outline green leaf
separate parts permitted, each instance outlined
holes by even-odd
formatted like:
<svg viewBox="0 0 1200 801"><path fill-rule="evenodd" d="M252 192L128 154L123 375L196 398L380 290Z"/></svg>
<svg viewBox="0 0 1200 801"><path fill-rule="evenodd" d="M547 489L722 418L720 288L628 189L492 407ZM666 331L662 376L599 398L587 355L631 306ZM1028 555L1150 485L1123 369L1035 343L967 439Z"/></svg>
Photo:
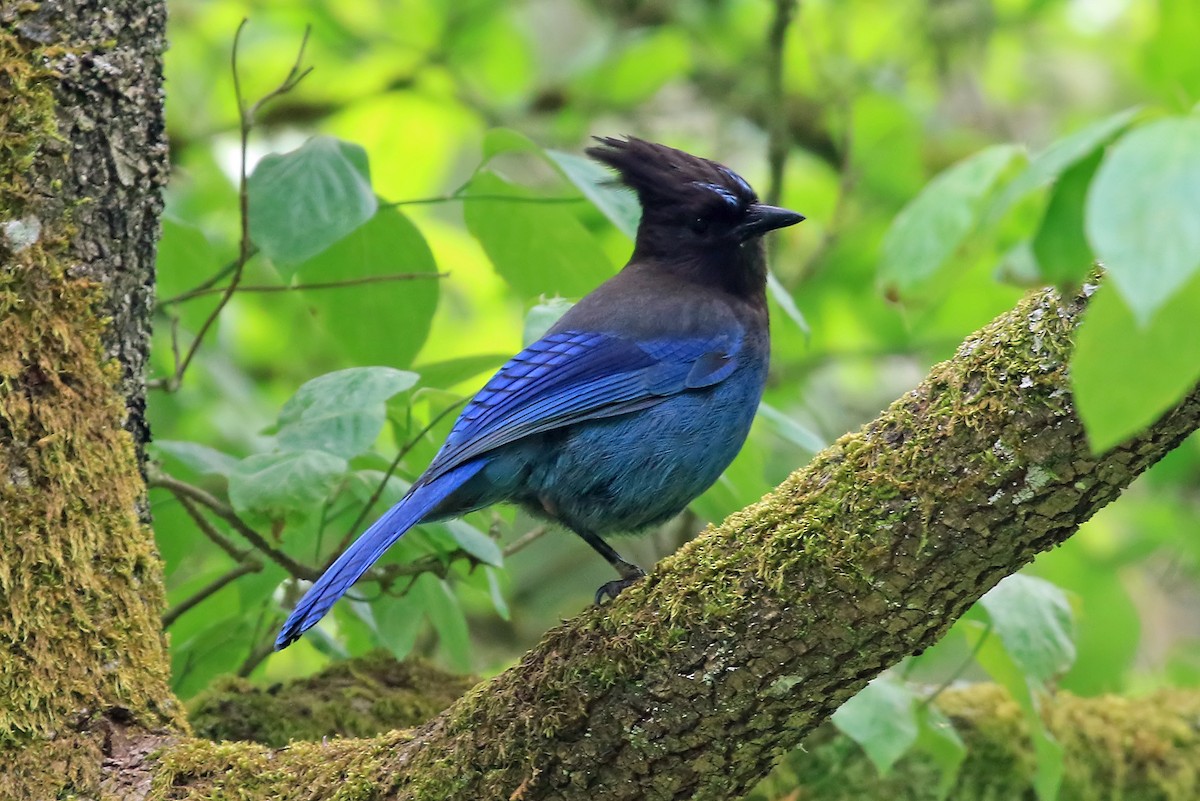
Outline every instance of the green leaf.
<svg viewBox="0 0 1200 801"><path fill-rule="evenodd" d="M276 438L282 450L318 450L348 458L368 450L381 432L386 421L386 399L415 386L418 374L387 367L364 367L345 369L320 376L305 383L284 406L279 416Z"/></svg>
<svg viewBox="0 0 1200 801"><path fill-rule="evenodd" d="M860 745L882 775L886 775L894 764L916 742L918 731L916 712L916 697L906 685L884 674L875 679L836 711L831 719L836 727Z"/></svg>
<svg viewBox="0 0 1200 801"><path fill-rule="evenodd" d="M614 274L613 266L596 240L570 211L555 203L530 202L526 199L537 197L533 193L507 182L490 172L480 172L471 182L465 195L464 214L469 231L480 243L500 275L525 298L543 294L580 297ZM496 195L511 196L513 200L495 199Z"/></svg>
<svg viewBox="0 0 1200 801"><path fill-rule="evenodd" d="M496 353L478 354L416 365L415 370L420 374L422 386L437 388L447 388L485 373L492 373L507 361L511 354Z"/></svg>
<svg viewBox="0 0 1200 801"><path fill-rule="evenodd" d="M1173 407L1200 381L1200 303L1200 275L1193 277L1159 309L1147 325L1142 326L1115 286L1103 282L1091 299L1075 337L1077 343L1070 367L1072 390L1093 451L1100 454L1140 432Z"/></svg>
<svg viewBox="0 0 1200 801"><path fill-rule="evenodd" d="M420 598L413 593L408 592L396 597L386 595L373 604L373 617L377 635L382 643L396 659L403 660L410 654L415 644L425 617Z"/></svg>
<svg viewBox="0 0 1200 801"><path fill-rule="evenodd" d="M887 293L905 296L921 294L940 273L976 227L984 204L1001 175L1022 155L1020 149L1012 145L998 145L986 149L959 163L939 175L898 214L884 237L879 280Z"/></svg>
<svg viewBox="0 0 1200 801"><path fill-rule="evenodd" d="M1014 661L1029 680L1041 685L1066 671L1074 661L1075 656L1073 615L1066 594L1055 585L1043 579L1016 573L1006 578L978 601L990 618L994 632Z"/></svg>
<svg viewBox="0 0 1200 801"><path fill-rule="evenodd" d="M526 316L522 337L522 342L526 346L543 337L550 328L574 305L571 301L561 298L548 298L543 300L532 308Z"/></svg>
<svg viewBox="0 0 1200 801"><path fill-rule="evenodd" d="M441 524L460 548L486 564L498 567L503 565L503 556L499 547L493 539L485 535L475 527L462 520L454 519Z"/></svg>
<svg viewBox="0 0 1200 801"><path fill-rule="evenodd" d="M1035 791L1040 801L1055 801L1064 771L1063 748L1049 732L1039 712L1039 696L1034 690L1038 683L1028 668L1018 663L1018 658L1009 644L999 637L989 636L996 629L994 620L988 627L976 626L964 628L964 634L975 649L978 662L993 679L1007 689L1022 710L1034 748L1036 770L1033 780ZM1011 576L995 588L993 592L1006 582L1018 576Z"/></svg>
<svg viewBox="0 0 1200 801"><path fill-rule="evenodd" d="M484 568L489 591L489 596L495 610L500 618L507 621L511 619L511 613L507 603L504 598L498 575L498 570L490 568Z"/></svg>
<svg viewBox="0 0 1200 801"><path fill-rule="evenodd" d="M635 239L641 215L641 208L636 196L632 191L617 182L613 173L602 165L586 157L554 150L547 150L546 155L572 184L623 233L630 239Z"/></svg>
<svg viewBox="0 0 1200 801"><path fill-rule="evenodd" d="M1168 302L1200 268L1200 117L1186 117L1158 120L1131 131L1114 145L1098 170L1086 200L1086 228L1089 241L1140 325L1147 326L1155 312Z"/></svg>
<svg viewBox="0 0 1200 801"><path fill-rule="evenodd" d="M294 264L313 257L363 224L375 214L379 205L370 183L366 151L359 146L326 136L317 136L290 153L264 156L247 180L250 238L278 265Z"/></svg>
<svg viewBox="0 0 1200 801"><path fill-rule="evenodd" d="M1101 151L1097 150L1092 156L1077 163L1063 174L1055 186L1041 223L1031 245L1041 276L1045 281L1062 286L1080 284L1091 270L1094 259L1084 232L1084 208L1088 189L1100 161Z"/></svg>
<svg viewBox="0 0 1200 801"><path fill-rule="evenodd" d="M441 644L445 649L454 667L464 672L470 669L470 646L467 622L456 595L446 582L429 573L423 573L414 580L410 592L433 624Z"/></svg>
<svg viewBox="0 0 1200 801"><path fill-rule="evenodd" d="M419 230L395 208L381 209L371 220L319 255L299 266L296 271L313 282L336 282L409 273L429 275L414 280L382 281L363 285L306 290L303 295L314 316L330 334L345 356L353 363L407 367L425 342L439 297L439 280L433 255Z"/></svg>
<svg viewBox="0 0 1200 801"><path fill-rule="evenodd" d="M214 475L227 476L235 469L239 462L238 458L198 443L167 440L155 440L149 444L150 449L174 458L199 475Z"/></svg>
<svg viewBox="0 0 1200 801"><path fill-rule="evenodd" d="M1026 169L999 191L987 216L992 221L998 219L1018 201L1033 192L1053 182L1077 164L1097 152L1128 127L1141 112L1141 107L1132 107L1100 120L1055 141L1031 159Z"/></svg>
<svg viewBox="0 0 1200 801"><path fill-rule="evenodd" d="M937 790L937 799L945 799L955 784L960 767L966 759L967 748L949 718L932 703L919 705L917 717L919 730L916 746L930 756L931 760L940 768L941 776Z"/></svg>
<svg viewBox="0 0 1200 801"><path fill-rule="evenodd" d="M810 336L811 330L805 318L796 304L792 295L773 273L768 270L767 279L767 286L770 297L778 304L781 309L799 328L806 337Z"/></svg>
<svg viewBox="0 0 1200 801"><path fill-rule="evenodd" d="M799 423L784 413L765 403L760 403L757 411L760 416L770 422L778 434L803 450L813 454L823 450L827 443L815 432Z"/></svg>
<svg viewBox="0 0 1200 801"><path fill-rule="evenodd" d="M278 520L297 515L305 515L326 499L333 486L342 478L348 467L346 460L322 451L306 450L254 455L242 460L229 477L229 495L231 503L239 514L255 514Z"/></svg>

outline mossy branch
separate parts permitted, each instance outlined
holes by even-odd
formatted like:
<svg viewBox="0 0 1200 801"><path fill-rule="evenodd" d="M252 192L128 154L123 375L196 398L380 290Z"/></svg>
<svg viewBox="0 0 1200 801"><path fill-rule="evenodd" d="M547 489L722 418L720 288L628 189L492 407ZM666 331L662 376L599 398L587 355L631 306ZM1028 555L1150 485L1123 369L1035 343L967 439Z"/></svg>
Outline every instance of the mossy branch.
<svg viewBox="0 0 1200 801"><path fill-rule="evenodd" d="M435 720L405 736L341 744L335 753L315 745L275 755L259 746L218 756L210 745L190 742L164 752L153 781L169 797L205 797L222 785L265 796L293 797L302 771L305 798L322 782L346 795L347 783L387 798L726 799L738 797L880 670L934 643L963 611L999 580L1073 533L1080 524L1200 425L1200 390L1140 436L1100 457L1091 453L1070 396L1067 367L1083 301L1062 302L1053 290L1036 293L964 342L954 358L933 368L926 380L857 433L846 435L758 503L711 528L604 609L592 609L551 632L516 667L473 690ZM231 762L254 769L229 772Z"/></svg>

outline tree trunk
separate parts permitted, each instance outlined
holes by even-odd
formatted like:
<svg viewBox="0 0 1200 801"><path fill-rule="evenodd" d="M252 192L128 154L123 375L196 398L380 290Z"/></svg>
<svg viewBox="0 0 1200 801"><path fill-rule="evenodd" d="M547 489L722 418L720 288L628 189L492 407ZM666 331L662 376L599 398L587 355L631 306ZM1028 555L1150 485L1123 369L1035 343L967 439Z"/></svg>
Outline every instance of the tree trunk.
<svg viewBox="0 0 1200 801"><path fill-rule="evenodd" d="M164 601L159 562L147 524L138 450L146 438L143 376L153 285L153 260L166 166L161 84L164 7L150 0L72 1L0 5L0 328L0 576L0 744L20 749L0 777L0 798L26 798L98 793L102 761L118 727L184 729L179 705L168 688L169 665L159 619Z"/></svg>

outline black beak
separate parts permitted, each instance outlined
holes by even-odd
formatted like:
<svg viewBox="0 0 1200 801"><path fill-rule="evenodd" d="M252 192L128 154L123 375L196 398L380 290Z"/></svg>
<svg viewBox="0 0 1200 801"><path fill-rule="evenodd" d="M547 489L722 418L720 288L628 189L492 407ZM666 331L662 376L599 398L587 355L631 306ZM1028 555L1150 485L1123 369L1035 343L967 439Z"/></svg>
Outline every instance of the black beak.
<svg viewBox="0 0 1200 801"><path fill-rule="evenodd" d="M754 204L748 210L744 221L738 226L738 230L743 239L747 239L765 234L769 231L797 224L805 219L804 215L787 209L763 204Z"/></svg>

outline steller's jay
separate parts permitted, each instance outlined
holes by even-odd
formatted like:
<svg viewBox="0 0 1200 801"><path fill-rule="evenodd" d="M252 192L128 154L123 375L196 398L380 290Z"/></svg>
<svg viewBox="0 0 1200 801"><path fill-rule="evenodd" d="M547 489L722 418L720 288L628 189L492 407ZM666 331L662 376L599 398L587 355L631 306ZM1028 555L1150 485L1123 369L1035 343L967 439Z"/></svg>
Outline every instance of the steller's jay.
<svg viewBox="0 0 1200 801"><path fill-rule="evenodd" d="M617 171L622 182L637 193L642 209L633 255L623 270L578 302L541 338L506 363L464 409L434 460L401 500L366 530L302 597L277 637L275 649L285 648L324 616L334 602L414 524L460 515L500 501L510 501L574 531L613 566L621 577L598 588L596 602L613 597L645 573L621 557L601 536L639 530L668 520L716 481L743 444L759 403L768 369L769 337L765 291L767 270L762 234L803 221L799 213L760 203L748 183L723 165L662 145L636 139L600 138L586 153Z"/></svg>

